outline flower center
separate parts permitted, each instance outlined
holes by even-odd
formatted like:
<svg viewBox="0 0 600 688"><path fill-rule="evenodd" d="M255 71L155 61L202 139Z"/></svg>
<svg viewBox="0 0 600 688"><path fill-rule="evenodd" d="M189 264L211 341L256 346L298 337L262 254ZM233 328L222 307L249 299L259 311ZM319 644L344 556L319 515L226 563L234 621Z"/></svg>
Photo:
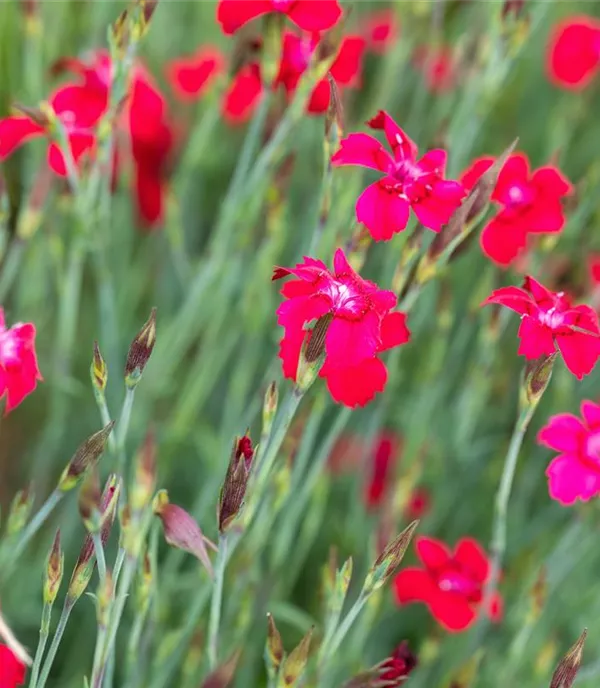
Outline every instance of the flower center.
<svg viewBox="0 0 600 688"><path fill-rule="evenodd" d="M19 362L19 355L20 351L19 342L8 330L0 333L0 361L4 367L9 367L13 365L17 365Z"/></svg>
<svg viewBox="0 0 600 688"><path fill-rule="evenodd" d="M438 578L438 585L439 589L445 592L456 592L466 596L469 596L480 591L480 585L472 580L460 571L454 570L455 571L449 570L442 573Z"/></svg>
<svg viewBox="0 0 600 688"><path fill-rule="evenodd" d="M554 306L544 311L540 310L537 315L538 319L541 324L545 325L551 329L558 329L564 322L564 313L559 310Z"/></svg>
<svg viewBox="0 0 600 688"><path fill-rule="evenodd" d="M351 319L356 319L361 317L368 310L369 306L368 298L363 292L360 287L351 276L343 275L334 280L328 279L322 286L323 293L327 294L332 302L332 307L338 316L345 316Z"/></svg>
<svg viewBox="0 0 600 688"><path fill-rule="evenodd" d="M507 190L508 200L507 205L514 208L530 204L531 203L533 194L530 189L519 184L514 184Z"/></svg>

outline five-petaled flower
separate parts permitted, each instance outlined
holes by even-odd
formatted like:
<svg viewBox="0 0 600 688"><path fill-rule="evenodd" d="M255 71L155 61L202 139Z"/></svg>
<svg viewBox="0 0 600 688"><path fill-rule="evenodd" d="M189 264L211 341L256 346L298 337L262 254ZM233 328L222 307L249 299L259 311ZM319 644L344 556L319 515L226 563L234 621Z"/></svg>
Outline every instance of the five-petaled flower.
<svg viewBox="0 0 600 688"><path fill-rule="evenodd" d="M430 150L418 161L416 145L386 112L381 111L368 124L372 129L383 130L392 153L388 152L378 140L364 133L353 133L341 141L341 147L332 158L332 165L357 165L371 168L383 173L384 177L367 188L358 199L356 207L357 220L364 224L375 241L392 239L393 234L406 229L411 207L422 224L438 233L460 204L465 194L464 188L459 182L443 179L447 154L443 149Z"/></svg>
<svg viewBox="0 0 600 688"><path fill-rule="evenodd" d="M333 273L322 261L307 257L294 268L275 267L273 280L292 275L297 278L284 284L281 291L286 300L277 308L278 322L285 330L280 347L284 376L295 380L302 346L308 335L304 326L327 316L329 321L324 340L324 363L319 374L326 379L329 390L334 400L351 407L365 405L379 392L383 391L387 378L387 370L378 355L388 349L408 342L410 336L404 312L392 311L398 300L393 292L379 289L377 285L360 277L351 267L342 250L335 252Z"/></svg>
<svg viewBox="0 0 600 688"><path fill-rule="evenodd" d="M199 99L210 86L216 77L223 71L225 64L225 58L218 48L211 46L200 46L192 55L175 58L168 63L166 70L168 80L176 96L183 101L193 101Z"/></svg>
<svg viewBox="0 0 600 688"><path fill-rule="evenodd" d="M26 667L16 656L8 646L0 644L0 688L15 688L25 684L26 672Z"/></svg>
<svg viewBox="0 0 600 688"><path fill-rule="evenodd" d="M555 26L550 37L547 54L547 72L550 80L556 85L563 88L576 90L585 88L596 75L600 67L600 20L583 15L570 17Z"/></svg>
<svg viewBox="0 0 600 688"><path fill-rule="evenodd" d="M235 32L248 22L262 15L273 13L283 14L301 29L307 31L324 31L333 27L341 17L342 11L337 0L219 0L217 8L217 18L225 34L231 34Z"/></svg>
<svg viewBox="0 0 600 688"><path fill-rule="evenodd" d="M394 583L396 599L400 605L415 602L423 602L437 621L449 632L459 632L468 628L475 620L481 609L485 586L490 574L490 564L486 554L477 541L471 538L462 538L457 544L453 552L442 542L432 538L418 537L415 544L417 555L424 568L405 568L396 577ZM488 613L493 621L499 621L502 616L502 600L497 592L492 599Z"/></svg>
<svg viewBox="0 0 600 688"><path fill-rule="evenodd" d="M600 355L600 328L597 315L592 308L586 305L572 306L569 297L563 292L554 293L529 276L526 276L522 288L511 286L501 288L495 291L484 301L483 305L492 304L502 305L520 314L521 322L518 334L521 341L518 353L529 359L535 359L553 354L558 346L567 368L579 379L591 372Z"/></svg>
<svg viewBox="0 0 600 688"><path fill-rule="evenodd" d="M581 418L571 414L561 414L551 417L547 425L540 430L537 438L539 443L559 452L558 456L552 460L546 471L549 483L549 495L564 505L572 505L576 500L587 501L600 494L600 405L585 400L581 404Z"/></svg>
<svg viewBox="0 0 600 688"><path fill-rule="evenodd" d="M544 166L531 173L528 157L521 152L511 156L501 170L491 199L500 206L498 213L483 229L480 240L483 252L496 263L502 266L507 266L523 253L530 235L560 232L564 226L565 220L561 198L572 193L573 187L567 178L554 166ZM461 181L466 189L472 189L483 173L489 169L496 160L492 157L483 157L474 161L470 168L462 174Z"/></svg>
<svg viewBox="0 0 600 688"><path fill-rule="evenodd" d="M21 403L25 397L34 391L38 381L42 379L38 366L35 348L35 339L36 333L35 326L31 323L18 323L7 329L4 318L4 311L0 307L0 398L6 394L6 401L5 412L8 413Z"/></svg>

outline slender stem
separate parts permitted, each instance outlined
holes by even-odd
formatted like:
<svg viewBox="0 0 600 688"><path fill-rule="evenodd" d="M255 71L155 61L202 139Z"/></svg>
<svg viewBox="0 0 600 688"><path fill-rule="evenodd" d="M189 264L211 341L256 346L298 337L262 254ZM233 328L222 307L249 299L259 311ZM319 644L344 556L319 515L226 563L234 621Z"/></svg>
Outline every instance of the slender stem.
<svg viewBox="0 0 600 688"><path fill-rule="evenodd" d="M215 574L213 591L211 603L209 626L208 650L209 664L212 671L216 668L218 660L218 639L221 613L223 589L224 577L227 560L227 553L228 545L227 534L222 534L219 539L219 545L217 557L215 564Z"/></svg>
<svg viewBox="0 0 600 688"><path fill-rule="evenodd" d="M65 630L68 621L75 602L67 597L58 624L45 662L42 669L38 686L35 688L44 688L47 681Z"/></svg>
<svg viewBox="0 0 600 688"><path fill-rule="evenodd" d="M120 548L117 555L116 561L113 572L113 577L115 588L116 588L122 568L126 553L124 549Z"/></svg>
<svg viewBox="0 0 600 688"><path fill-rule="evenodd" d="M101 586L103 584L106 578L107 571L106 564L104 549L101 538L100 533L93 533L92 536L96 557L100 582Z"/></svg>
<svg viewBox="0 0 600 688"><path fill-rule="evenodd" d="M101 666L102 668L102 653L106 640L106 636L107 630L105 624L99 624L98 627L94 656L91 683L92 686L99 685Z"/></svg>
<svg viewBox="0 0 600 688"><path fill-rule="evenodd" d="M343 621L332 636L330 642L325 645L322 649L320 659L321 667L329 658L333 657L367 601L368 597L362 589L360 594L352 607L348 612Z"/></svg>
<svg viewBox="0 0 600 688"><path fill-rule="evenodd" d="M42 661L49 633L49 629L51 618L52 604L44 601L38 644L35 655L30 682L30 688L36 688Z"/></svg>
<svg viewBox="0 0 600 688"><path fill-rule="evenodd" d="M104 393L101 392L95 389L95 398L101 417L104 428L112 421ZM116 453L116 445L115 434L113 430L108 437L108 443L109 449L113 455Z"/></svg>
<svg viewBox="0 0 600 688"><path fill-rule="evenodd" d="M139 682L139 671L140 665L139 660L139 656L142 633L145 627L148 614L147 608L140 613L136 615L129 639L127 655L127 686L137 686Z"/></svg>
<svg viewBox="0 0 600 688"><path fill-rule="evenodd" d="M116 442L118 455L117 474L122 475L126 482L126 476L123 475L126 465L125 442L127 435L130 422L133 404L135 396L135 388L127 388L125 397L117 429L117 435Z"/></svg>

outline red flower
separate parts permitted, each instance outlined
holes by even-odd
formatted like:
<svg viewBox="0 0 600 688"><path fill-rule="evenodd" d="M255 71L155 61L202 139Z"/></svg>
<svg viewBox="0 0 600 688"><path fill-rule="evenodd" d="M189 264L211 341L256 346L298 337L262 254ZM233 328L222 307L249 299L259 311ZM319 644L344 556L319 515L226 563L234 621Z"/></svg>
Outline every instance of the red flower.
<svg viewBox="0 0 600 688"><path fill-rule="evenodd" d="M380 670L384 672L379 675L379 681L385 681L384 685L392 688L403 685L406 679L410 674L418 665L417 657L411 652L407 641L403 641L394 651L390 657L382 664Z"/></svg>
<svg viewBox="0 0 600 688"><path fill-rule="evenodd" d="M520 152L510 157L500 172L492 198L501 208L495 217L484 227L480 239L483 252L498 265L507 266L523 253L529 234L556 233L561 231L565 223L565 218L561 202L561 198L573 192L573 186L555 166L542 167L531 173L527 156ZM462 176L461 181L466 189L471 190L479 178L495 162L493 157L483 157L476 160Z"/></svg>
<svg viewBox="0 0 600 688"><path fill-rule="evenodd" d="M415 602L423 602L437 621L449 632L458 632L467 629L475 620L480 610L485 585L490 574L490 565L486 553L474 539L464 538L458 542L453 553L443 542L431 538L417 536L415 548L423 568L406 568L397 575L394 582L396 598L400 605ZM497 594L491 603L489 614L493 621L499 621L502 616L502 600Z"/></svg>
<svg viewBox="0 0 600 688"><path fill-rule="evenodd" d="M413 58L414 66L421 71L424 77L429 90L435 93L451 90L455 86L457 79L457 72L453 54L451 49L447 47L443 47L435 48L427 46L420 46L415 51Z"/></svg>
<svg viewBox="0 0 600 688"><path fill-rule="evenodd" d="M588 271L590 280L593 286L596 287L600 284L600 254L593 254L588 257Z"/></svg>
<svg viewBox="0 0 600 688"><path fill-rule="evenodd" d="M381 54L385 53L394 42L398 39L399 33L399 25L395 13L390 9L384 9L372 13L366 16L360 32L366 41L368 49L374 53Z"/></svg>
<svg viewBox="0 0 600 688"><path fill-rule="evenodd" d="M411 494L405 509L405 516L409 521L420 519L430 510L431 504L431 498L429 492L424 488L416 488Z"/></svg>
<svg viewBox="0 0 600 688"><path fill-rule="evenodd" d="M302 345L306 335L305 324L327 315L331 318L325 337L325 361L319 375L326 379L329 390L335 401L352 407L368 403L377 392L383 391L387 378L387 369L378 357L380 352L407 342L410 336L404 312L391 312L397 300L393 292L381 290L373 283L361 278L350 266L342 250L337 249L334 259L334 271L330 272L322 261L307 257L294 268L275 268L273 275L274 280L293 274L297 279L287 282L280 291L286 299L277 309L278 323L286 329L279 349L284 375L295 380Z"/></svg>
<svg viewBox="0 0 600 688"><path fill-rule="evenodd" d="M385 498L390 479L390 474L398 457L400 446L400 439L393 433L383 431L377 438L374 447L374 459L371 471L370 479L367 484L365 498L366 503L369 508L375 508L379 506Z"/></svg>
<svg viewBox="0 0 600 688"><path fill-rule="evenodd" d="M591 17L583 15L571 17L557 24L550 37L547 54L547 71L549 79L556 85L568 89L583 89L595 76L600 65L600 21Z"/></svg>
<svg viewBox="0 0 600 688"><path fill-rule="evenodd" d="M233 34L245 24L259 16L274 12L285 15L302 30L309 31L322 31L327 30L334 26L341 16L342 11L337 0L219 0L217 8L217 18L225 34Z"/></svg>
<svg viewBox="0 0 600 688"><path fill-rule="evenodd" d="M263 88L259 62L252 62L242 67L233 78L224 96L222 106L223 116L227 122L234 125L243 123L251 117L263 94Z"/></svg>
<svg viewBox="0 0 600 688"><path fill-rule="evenodd" d="M217 75L223 71L225 62L222 54L217 48L209 46L200 47L192 56L173 59L167 66L166 70L168 79L177 97L183 101L193 101L199 99L209 87Z"/></svg>
<svg viewBox="0 0 600 688"><path fill-rule="evenodd" d="M484 301L483 305L494 303L507 307L521 315L521 323L518 334L521 341L518 353L531 360L554 353L557 346L560 351L568 369L579 379L591 372L600 355L600 328L597 315L592 308L586 305L572 306L564 292L553 293L531 277L526 276L522 288L511 286L501 288L495 291Z"/></svg>
<svg viewBox="0 0 600 688"><path fill-rule="evenodd" d="M25 684L26 670L25 666L6 645L0 644L0 688L14 688Z"/></svg>
<svg viewBox="0 0 600 688"><path fill-rule="evenodd" d="M440 149L430 151L417 161L417 147L386 112L382 111L367 123L371 128L384 131L388 143L392 150L391 155L379 141L369 135L361 133L351 134L341 141L341 147L332 158L332 165L358 165L368 167L384 173L384 177L367 188L357 200L356 213L358 221L364 224L376 241L389 240L396 233L405 229L408 222L411 207L422 224L436 232L446 223L465 195L463 187L460 182L443 179L447 152Z"/></svg>
<svg viewBox="0 0 600 688"><path fill-rule="evenodd" d="M292 97L302 75L308 67L312 56L319 43L319 34L300 36L286 30L284 34L280 70L273 86L283 85L288 97ZM366 44L365 40L360 36L352 35L344 38L341 43L339 51L330 69L330 73L340 90L344 87L356 87L360 85L360 76L364 51ZM330 86L326 77L316 85L311 95L307 108L308 112L315 114L320 114L326 112L329 106L330 96Z"/></svg>
<svg viewBox="0 0 600 688"><path fill-rule="evenodd" d="M578 499L587 501L600 494L600 405L584 400L581 404L581 419L571 414L561 414L551 417L547 425L539 431L537 442L561 453L552 460L546 471L549 482L549 493L551 497L566 506L571 505Z"/></svg>
<svg viewBox="0 0 600 688"><path fill-rule="evenodd" d="M18 323L7 329L5 324L3 308L0 308L0 398L6 394L6 403L5 412L8 413L22 402L24 398L34 391L37 385L37 381L43 379L39 370L35 349L35 339L36 333L35 326L31 323Z"/></svg>

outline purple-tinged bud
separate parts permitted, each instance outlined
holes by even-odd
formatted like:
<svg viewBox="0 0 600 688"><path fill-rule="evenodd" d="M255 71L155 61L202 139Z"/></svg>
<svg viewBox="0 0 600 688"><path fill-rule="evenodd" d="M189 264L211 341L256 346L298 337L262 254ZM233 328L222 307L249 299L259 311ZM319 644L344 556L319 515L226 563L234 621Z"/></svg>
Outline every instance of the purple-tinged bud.
<svg viewBox="0 0 600 688"><path fill-rule="evenodd" d="M56 599L62 580L64 572L64 553L61 548L60 535L60 530L57 530L47 561L45 577L43 598L45 604L52 605Z"/></svg>
<svg viewBox="0 0 600 688"><path fill-rule="evenodd" d="M556 352L548 356L544 355L536 360L527 361L523 375L524 381L522 386L521 401L522 408L527 409L535 409L548 385L552 376L553 366L558 355Z"/></svg>
<svg viewBox="0 0 600 688"><path fill-rule="evenodd" d="M217 519L219 531L224 534L240 512L243 505L255 450L251 439L247 433L243 436L234 440L229 463L223 486L221 490L217 510Z"/></svg>
<svg viewBox="0 0 600 688"><path fill-rule="evenodd" d="M129 350L125 367L125 384L130 389L134 389L139 382L152 353L156 340L156 308L153 308L149 318L132 342Z"/></svg>
<svg viewBox="0 0 600 688"><path fill-rule="evenodd" d="M236 651L231 657L207 677L202 684L202 688L228 688L231 684L234 678L241 651Z"/></svg>
<svg viewBox="0 0 600 688"><path fill-rule="evenodd" d="M62 474L57 487L60 491L64 492L69 491L78 485L87 471L97 464L105 448L109 436L112 431L114 424L112 420L108 425L90 437L79 447Z"/></svg>
<svg viewBox="0 0 600 688"><path fill-rule="evenodd" d="M563 658L560 662L553 675L550 688L571 688L574 683L581 664L584 646L587 635L587 629L584 629L577 641Z"/></svg>
<svg viewBox="0 0 600 688"><path fill-rule="evenodd" d="M378 558L367 574L363 588L363 593L368 596L383 586L394 573L404 557L413 535L420 521L415 520L392 541L385 549Z"/></svg>

